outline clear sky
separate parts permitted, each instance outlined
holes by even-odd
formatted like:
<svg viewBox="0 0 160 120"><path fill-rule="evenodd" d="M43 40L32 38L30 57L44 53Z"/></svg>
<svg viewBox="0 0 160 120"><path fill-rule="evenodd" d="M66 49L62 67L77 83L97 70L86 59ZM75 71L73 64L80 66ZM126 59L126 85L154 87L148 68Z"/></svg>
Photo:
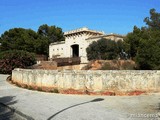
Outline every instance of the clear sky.
<svg viewBox="0 0 160 120"><path fill-rule="evenodd" d="M62 28L64 32L70 30L83 27L87 27L91 29L103 31L106 33L111 33L126 34L132 31L134 25L137 25L139 27L144 26L143 19L149 15L149 11L151 8L155 8L157 12L160 12L160 0L0 0L0 35L11 28L19 27L26 28L30 28L36 31L40 25L45 24L51 25L55 25Z"/></svg>

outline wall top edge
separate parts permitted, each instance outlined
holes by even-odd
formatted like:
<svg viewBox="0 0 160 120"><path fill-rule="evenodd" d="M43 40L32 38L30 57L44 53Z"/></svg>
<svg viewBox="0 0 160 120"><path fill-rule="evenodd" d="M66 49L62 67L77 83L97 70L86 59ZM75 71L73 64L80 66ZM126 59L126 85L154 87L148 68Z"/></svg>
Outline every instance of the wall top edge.
<svg viewBox="0 0 160 120"><path fill-rule="evenodd" d="M27 72L32 71L32 72L36 71L39 72L37 71L46 72L91 72L95 73L98 72L96 73L103 72L114 72L112 73L117 72L144 72L142 73L149 72L160 72L160 70L51 70L37 69L26 69L16 68L12 71L27 71L25 72L29 71Z"/></svg>
<svg viewBox="0 0 160 120"><path fill-rule="evenodd" d="M82 27L84 28L81 28L69 31L65 32L64 33L65 36L71 34L77 33L80 32L85 32L83 31L87 32L90 32L99 34L104 35L105 33L101 31L91 30L86 27Z"/></svg>

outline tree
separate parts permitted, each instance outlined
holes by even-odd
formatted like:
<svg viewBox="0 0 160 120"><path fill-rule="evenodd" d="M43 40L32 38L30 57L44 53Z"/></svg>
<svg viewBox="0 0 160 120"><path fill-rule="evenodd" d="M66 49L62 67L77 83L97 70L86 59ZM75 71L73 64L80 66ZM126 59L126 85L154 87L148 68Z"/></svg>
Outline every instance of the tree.
<svg viewBox="0 0 160 120"><path fill-rule="evenodd" d="M136 61L140 68L141 69L148 69L155 70L153 69L159 70L160 68L160 36L160 13L157 13L155 9L151 9L150 12L150 17L146 17L144 20L148 26L147 27L144 31L143 29L143 33L140 40L140 44L137 52Z"/></svg>
<svg viewBox="0 0 160 120"><path fill-rule="evenodd" d="M160 60L159 62L160 56L160 13L157 13L155 9L151 9L150 12L150 17L146 17L144 20L144 22L146 22L147 27L142 27L140 28L134 27L133 32L127 34L126 38L124 41L127 46L127 48L129 52L139 66L139 69L149 69L153 70L156 69L160 69Z"/></svg>
<svg viewBox="0 0 160 120"><path fill-rule="evenodd" d="M136 57L136 62L139 66L140 69L149 70L147 69L152 70L160 70L160 31L158 30L155 31L151 30L147 29L149 30L146 30L146 34L147 34L150 36L146 39L141 39L138 49Z"/></svg>
<svg viewBox="0 0 160 120"><path fill-rule="evenodd" d="M38 53L40 53L44 52L44 54L48 55L49 51L49 44L55 42L63 41L65 40L64 35L61 28L54 26L49 26L46 24L42 25L41 25L38 30L37 32L38 34L40 43L37 43L37 47L36 49Z"/></svg>
<svg viewBox="0 0 160 120"><path fill-rule="evenodd" d="M151 9L150 12L150 17L146 17L144 20L144 23L145 21L149 28L156 30L154 29L156 29L160 30L160 13L157 13L155 9Z"/></svg>
<svg viewBox="0 0 160 120"><path fill-rule="evenodd" d="M133 32L127 34L126 38L124 39L125 49L127 52L132 58L133 60L135 56L136 56L138 48L141 35L141 29L137 28L139 27L134 26L133 31Z"/></svg>
<svg viewBox="0 0 160 120"><path fill-rule="evenodd" d="M87 50L87 54L88 60L93 60L100 59L104 60L109 59L107 60L117 59L119 57L119 53L121 52L123 46L121 42L116 42L112 40L102 39L98 40L96 43L95 41L87 47L86 52Z"/></svg>
<svg viewBox="0 0 160 120"><path fill-rule="evenodd" d="M61 41L64 41L64 36L61 28L54 26L49 26L46 24L42 25L41 25L38 30L38 34L42 36L47 39L48 39L49 43Z"/></svg>
<svg viewBox="0 0 160 120"><path fill-rule="evenodd" d="M16 28L12 29L8 30L10 31L3 32L5 33L1 35L1 51L12 50L24 50L30 52L34 52L36 53L35 47L34 46L37 41L38 36L37 33L30 29Z"/></svg>
<svg viewBox="0 0 160 120"><path fill-rule="evenodd" d="M49 41L45 38L42 36L38 36L38 39L35 41L38 41L34 43L34 47L36 52L34 53L38 54L43 55L41 54L48 56L49 48Z"/></svg>
<svg viewBox="0 0 160 120"><path fill-rule="evenodd" d="M1 35L0 40L1 45L0 47L0 51L15 50L22 50L35 53L38 54L42 54L48 56L49 48L49 44L52 42L60 41L64 40L64 38L63 33L61 28L53 26L43 25L39 27L38 32L36 32L30 29L18 28L14 28L9 30L5 32Z"/></svg>

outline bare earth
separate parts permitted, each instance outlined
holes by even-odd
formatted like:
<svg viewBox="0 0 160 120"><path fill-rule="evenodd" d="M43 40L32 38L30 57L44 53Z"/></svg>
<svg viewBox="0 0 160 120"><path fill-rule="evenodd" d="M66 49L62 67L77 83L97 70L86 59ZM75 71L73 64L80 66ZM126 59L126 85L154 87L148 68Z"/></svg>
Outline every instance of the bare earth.
<svg viewBox="0 0 160 120"><path fill-rule="evenodd" d="M156 93L152 94L136 96L98 96L76 95L69 95L49 93L34 91L19 88L6 82L7 75L0 75L0 102L9 106L17 111L17 113L11 113L14 120L19 119L16 115L17 115L23 117L23 119L30 119L32 118L36 120L160 120L160 93ZM0 120L3 116L2 116L10 110L0 106ZM8 120L10 118L7 113L5 116Z"/></svg>

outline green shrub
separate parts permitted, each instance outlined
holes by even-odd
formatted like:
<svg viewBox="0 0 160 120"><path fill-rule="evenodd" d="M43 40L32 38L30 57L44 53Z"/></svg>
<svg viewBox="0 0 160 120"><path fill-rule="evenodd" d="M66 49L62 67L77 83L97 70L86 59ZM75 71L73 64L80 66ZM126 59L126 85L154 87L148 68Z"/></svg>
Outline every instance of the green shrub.
<svg viewBox="0 0 160 120"><path fill-rule="evenodd" d="M118 59L120 53L124 46L123 47L123 43L122 41L116 42L112 40L109 40L104 38L102 39L101 39L97 41L92 42L86 49L87 55L88 60L109 60Z"/></svg>
<svg viewBox="0 0 160 120"><path fill-rule="evenodd" d="M36 61L33 53L25 52L27 51L15 50L10 51L12 50L8 51L2 52L0 54L0 73L3 74L11 74L12 70L15 68L27 68L27 67L32 65L36 63Z"/></svg>

